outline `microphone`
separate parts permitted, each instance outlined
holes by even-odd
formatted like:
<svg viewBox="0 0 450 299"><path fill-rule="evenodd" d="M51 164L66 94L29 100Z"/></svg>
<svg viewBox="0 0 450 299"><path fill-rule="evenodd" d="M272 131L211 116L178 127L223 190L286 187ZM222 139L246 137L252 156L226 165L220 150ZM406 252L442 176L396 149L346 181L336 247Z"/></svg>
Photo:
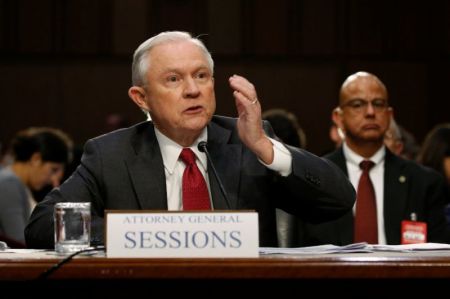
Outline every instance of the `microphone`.
<svg viewBox="0 0 450 299"><path fill-rule="evenodd" d="M220 190L224 197L227 205L230 210L231 208L231 207L227 194L221 181L217 173L211 158L207 149L207 142L203 141L200 141L198 145L198 149L200 152L204 152L206 154L207 158L210 163L213 173L219 185Z"/></svg>

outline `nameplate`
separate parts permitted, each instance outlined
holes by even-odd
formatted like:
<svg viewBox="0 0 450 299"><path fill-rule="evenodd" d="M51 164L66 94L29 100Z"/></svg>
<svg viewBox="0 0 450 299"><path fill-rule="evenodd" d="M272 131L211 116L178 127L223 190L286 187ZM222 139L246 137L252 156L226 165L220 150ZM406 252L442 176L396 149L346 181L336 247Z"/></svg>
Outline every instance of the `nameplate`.
<svg viewBox="0 0 450 299"><path fill-rule="evenodd" d="M218 257L222 258L229 257L258 257L259 240L258 227L258 216L256 212L162 212L136 211L106 211L106 238L107 256L115 258L146 258L150 257L167 258L199 258Z"/></svg>

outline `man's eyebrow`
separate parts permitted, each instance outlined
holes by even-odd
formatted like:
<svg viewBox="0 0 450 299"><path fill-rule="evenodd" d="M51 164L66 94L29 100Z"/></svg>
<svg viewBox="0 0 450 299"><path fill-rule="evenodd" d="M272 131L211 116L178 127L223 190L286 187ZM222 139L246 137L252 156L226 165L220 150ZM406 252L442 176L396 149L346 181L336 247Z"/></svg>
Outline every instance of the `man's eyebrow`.
<svg viewBox="0 0 450 299"><path fill-rule="evenodd" d="M359 101L370 102L378 100L387 101L387 99L383 98L382 98L376 97L378 98L374 98L368 101L364 99L360 98L352 98L347 101L348 102L355 101Z"/></svg>
<svg viewBox="0 0 450 299"><path fill-rule="evenodd" d="M343 103L341 104L344 105L348 103L355 102L359 101L364 102L365 100L361 98L351 98L349 99Z"/></svg>
<svg viewBox="0 0 450 299"><path fill-rule="evenodd" d="M162 74L175 73L183 73L183 71L181 69L173 67L169 67L169 68L163 70ZM206 65L202 65L197 67L194 69L194 72L199 72L197 71L205 70L210 71L209 67Z"/></svg>

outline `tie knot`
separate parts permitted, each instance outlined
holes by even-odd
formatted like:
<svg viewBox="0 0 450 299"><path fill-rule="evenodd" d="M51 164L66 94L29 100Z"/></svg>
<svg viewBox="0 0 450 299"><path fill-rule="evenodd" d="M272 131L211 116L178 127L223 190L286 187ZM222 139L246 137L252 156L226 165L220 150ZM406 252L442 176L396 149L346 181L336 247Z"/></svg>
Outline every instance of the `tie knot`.
<svg viewBox="0 0 450 299"><path fill-rule="evenodd" d="M370 160L365 160L360 163L360 168L364 171L368 171L376 164Z"/></svg>
<svg viewBox="0 0 450 299"><path fill-rule="evenodd" d="M194 162L195 164L195 155L193 151L189 148L183 148L183 149L180 155L181 160L187 165L192 165Z"/></svg>

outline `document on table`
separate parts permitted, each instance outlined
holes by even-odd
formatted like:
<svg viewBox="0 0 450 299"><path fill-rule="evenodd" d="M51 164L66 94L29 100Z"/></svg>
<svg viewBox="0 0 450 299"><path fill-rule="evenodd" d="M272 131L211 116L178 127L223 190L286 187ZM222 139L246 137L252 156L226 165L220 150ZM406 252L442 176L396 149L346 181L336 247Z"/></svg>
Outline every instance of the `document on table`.
<svg viewBox="0 0 450 299"><path fill-rule="evenodd" d="M364 243L356 243L343 246L338 246L329 244L325 245L313 246L305 247L287 248L265 247L261 247L259 250L260 254L289 254L293 255L310 254L319 254L342 253L362 253L367 252L367 253L387 251L394 252L405 252L422 251L445 250L450 250L450 244L434 243L424 243L400 245L375 245L369 244L362 242Z"/></svg>
<svg viewBox="0 0 450 299"><path fill-rule="evenodd" d="M314 246L304 247L288 248L266 247L260 247L260 254L290 254L294 255L299 254L317 254L340 253L349 253L372 252L367 247L367 243L356 243L343 246L338 246L329 244L325 245Z"/></svg>
<svg viewBox="0 0 450 299"><path fill-rule="evenodd" d="M393 245L375 245L367 244L366 246L372 250L373 251L397 251L399 252L404 251L408 252L413 251L420 251L443 250L450 250L450 244L438 243L418 243L416 244Z"/></svg>

